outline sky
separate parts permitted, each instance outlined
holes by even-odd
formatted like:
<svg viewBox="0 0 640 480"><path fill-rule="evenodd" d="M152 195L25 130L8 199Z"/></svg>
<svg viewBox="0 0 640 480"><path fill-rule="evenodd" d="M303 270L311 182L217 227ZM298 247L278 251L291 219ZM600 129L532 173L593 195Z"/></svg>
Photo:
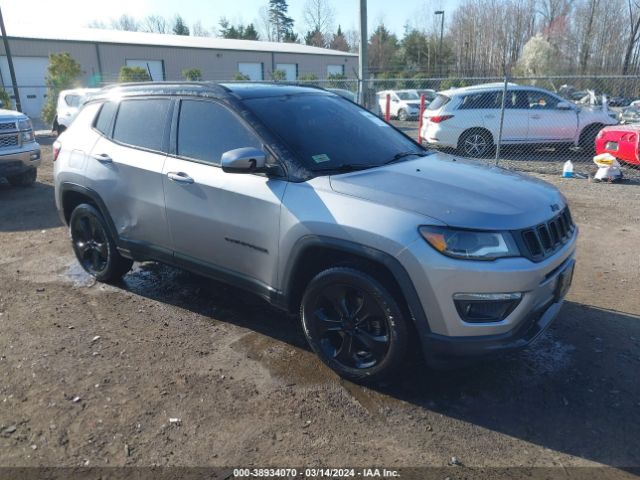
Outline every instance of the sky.
<svg viewBox="0 0 640 480"><path fill-rule="evenodd" d="M178 12L189 26L199 20L207 30L218 26L218 19L225 17L235 23L249 23L258 21L260 8L268 4L267 0L61 0L0 0L0 4L8 34L13 23L27 21L31 24L58 25L62 27L86 26L93 20L103 21L106 25L113 18L126 14L139 18L154 14L173 18ZM413 27L432 29L438 25L432 11L441 9L452 12L460 0L368 0L368 12L369 32L382 21L393 32L401 36L407 21ZM329 0L336 12L335 23L341 25L344 30L357 30L359 14L358 8L359 0ZM289 13L296 22L296 30L300 33L304 32L303 14L304 0L289 0Z"/></svg>

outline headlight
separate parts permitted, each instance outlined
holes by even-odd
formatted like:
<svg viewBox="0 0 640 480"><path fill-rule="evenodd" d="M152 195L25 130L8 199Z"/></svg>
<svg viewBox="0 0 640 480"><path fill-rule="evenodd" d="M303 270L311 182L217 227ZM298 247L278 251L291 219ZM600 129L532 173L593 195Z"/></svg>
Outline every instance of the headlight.
<svg viewBox="0 0 640 480"><path fill-rule="evenodd" d="M419 230L424 239L435 249L445 255L456 258L475 260L493 260L499 258L521 256L514 239L509 232L495 232L464 230L435 226L421 226Z"/></svg>
<svg viewBox="0 0 640 480"><path fill-rule="evenodd" d="M25 130L33 130L32 123L30 119L23 119L25 120L20 120L18 123L18 130L24 131Z"/></svg>
<svg viewBox="0 0 640 480"><path fill-rule="evenodd" d="M29 143L35 140L34 132L32 130L28 131L25 131L21 132L22 142L23 143Z"/></svg>

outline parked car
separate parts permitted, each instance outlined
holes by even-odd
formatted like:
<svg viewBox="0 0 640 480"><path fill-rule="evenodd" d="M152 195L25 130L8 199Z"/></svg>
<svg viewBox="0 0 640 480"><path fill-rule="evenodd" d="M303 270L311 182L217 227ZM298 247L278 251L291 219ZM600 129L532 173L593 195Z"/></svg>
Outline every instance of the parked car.
<svg viewBox="0 0 640 480"><path fill-rule="evenodd" d="M602 107L578 107L550 92L539 88L510 84L508 88L503 121L502 144L508 145L531 144L578 145L586 149L593 149L594 139L602 126L616 124L615 114ZM422 137L427 144L438 147L450 147L458 149L459 154L470 157L483 157L491 152L499 135L503 87L496 83L483 86L467 87L440 92L436 98L425 110L423 117Z"/></svg>
<svg viewBox="0 0 640 480"><path fill-rule="evenodd" d="M595 140L595 148L596 154L609 153L615 157L620 161L632 165L640 166L640 125L619 125L606 127L601 130Z"/></svg>
<svg viewBox="0 0 640 480"><path fill-rule="evenodd" d="M571 282L577 234L566 200L556 188L544 182L429 151L365 109L334 94L314 88L264 84L177 84L123 85L92 98L54 145L55 202L63 221L70 226L71 245L81 266L99 281L116 281L130 269L133 260L154 260L181 267L251 291L286 312L299 313L308 344L329 367L350 380L379 380L400 367L415 338L431 364L526 346L546 329L558 312Z"/></svg>
<svg viewBox="0 0 640 480"><path fill-rule="evenodd" d="M401 121L405 121L418 118L420 106L420 97L416 90L385 90L377 93L379 106L383 115L386 113L387 94L390 96L390 117L395 118Z"/></svg>
<svg viewBox="0 0 640 480"><path fill-rule="evenodd" d="M415 91L417 92L417 94L421 97L423 94L425 97L425 105L427 105L432 101L434 100L437 94L436 90L430 89L419 89Z"/></svg>
<svg viewBox="0 0 640 480"><path fill-rule="evenodd" d="M353 92L349 90L337 88L327 88L328 91L332 92L341 96L353 102L357 102L356 94Z"/></svg>
<svg viewBox="0 0 640 480"><path fill-rule="evenodd" d="M61 91L58 97L56 115L53 122L52 129L60 135L70 124L77 114L82 103L93 94L101 89L89 88L79 88L75 89L65 90Z"/></svg>
<svg viewBox="0 0 640 480"><path fill-rule="evenodd" d="M41 162L40 147L36 140L31 120L22 113L10 110L0 110L0 177L5 177L12 186L28 186L34 183L37 177L37 169Z"/></svg>
<svg viewBox="0 0 640 480"><path fill-rule="evenodd" d="M618 117L619 122L622 124L640 123L640 102L625 108L619 112Z"/></svg>

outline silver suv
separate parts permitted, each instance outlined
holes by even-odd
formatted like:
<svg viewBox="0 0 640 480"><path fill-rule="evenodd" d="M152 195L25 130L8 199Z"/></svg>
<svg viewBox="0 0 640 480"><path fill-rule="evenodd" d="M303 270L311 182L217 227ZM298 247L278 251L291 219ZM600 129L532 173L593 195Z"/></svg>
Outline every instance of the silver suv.
<svg viewBox="0 0 640 480"><path fill-rule="evenodd" d="M577 232L564 197L553 186L521 175L430 152L376 116L337 95L317 88L262 84L163 84L127 85L106 90L88 102L54 146L56 204L62 218L70 227L73 250L82 266L100 281L116 281L130 269L133 260L153 260L181 267L253 292L285 311L299 314L309 344L327 365L351 380L374 380L390 374L413 348L421 348L429 364L440 364L459 358L525 346L547 328L558 312L572 279Z"/></svg>
<svg viewBox="0 0 640 480"><path fill-rule="evenodd" d="M0 177L5 177L12 186L29 186L35 182L37 175L37 169L41 163L40 146L36 141L31 120L25 115L16 111L0 109Z"/></svg>

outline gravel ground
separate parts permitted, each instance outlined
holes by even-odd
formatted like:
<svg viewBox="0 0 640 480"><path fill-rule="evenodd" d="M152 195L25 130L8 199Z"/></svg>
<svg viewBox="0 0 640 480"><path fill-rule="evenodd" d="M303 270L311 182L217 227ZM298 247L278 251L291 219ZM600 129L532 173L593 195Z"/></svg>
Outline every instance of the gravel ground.
<svg viewBox="0 0 640 480"><path fill-rule="evenodd" d="M36 186L22 190L0 184L0 466L346 466L442 467L458 476L464 467L449 465L453 456L466 467L523 467L528 476L538 467L554 467L557 471L576 466L610 466L609 479L640 466L640 298L638 291L640 264L640 184L604 185L546 175L538 176L557 185L568 197L581 232L574 285L556 323L536 344L524 351L459 370L434 372L415 360L391 383L368 388L343 381L324 367L306 347L299 323L278 313L255 297L189 273L153 263L140 264L118 285L97 284L83 274L74 259L66 232L53 207L51 146L43 146L44 159ZM51 145L51 138L41 138L43 145Z"/></svg>

